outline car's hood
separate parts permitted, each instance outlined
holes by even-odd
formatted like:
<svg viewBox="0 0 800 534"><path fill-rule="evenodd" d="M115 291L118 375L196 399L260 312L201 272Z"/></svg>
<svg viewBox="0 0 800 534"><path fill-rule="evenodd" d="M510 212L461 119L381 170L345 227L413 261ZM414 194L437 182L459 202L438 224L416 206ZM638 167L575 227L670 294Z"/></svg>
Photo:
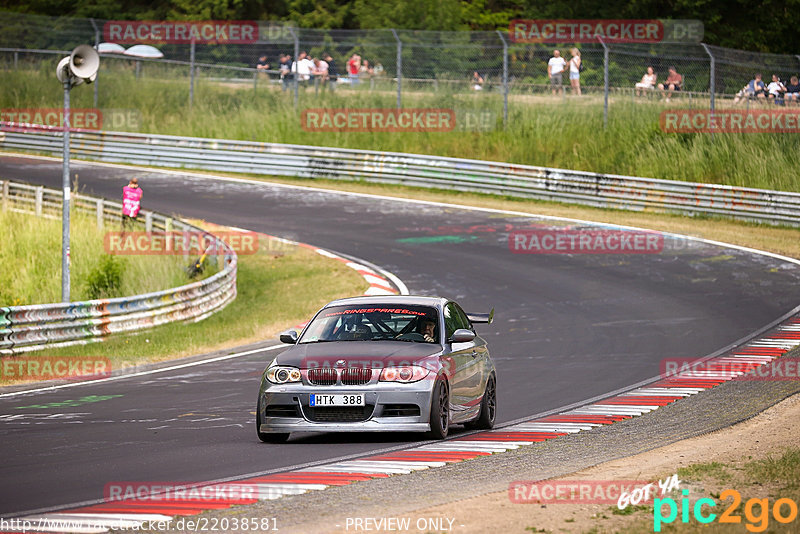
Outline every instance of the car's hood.
<svg viewBox="0 0 800 534"><path fill-rule="evenodd" d="M276 358L278 364L303 368L326 367L334 367L339 360L345 360L344 366L367 367L383 367L399 365L408 365L418 363L442 351L442 347L437 344L385 340L383 341L344 341L298 344L291 347Z"/></svg>

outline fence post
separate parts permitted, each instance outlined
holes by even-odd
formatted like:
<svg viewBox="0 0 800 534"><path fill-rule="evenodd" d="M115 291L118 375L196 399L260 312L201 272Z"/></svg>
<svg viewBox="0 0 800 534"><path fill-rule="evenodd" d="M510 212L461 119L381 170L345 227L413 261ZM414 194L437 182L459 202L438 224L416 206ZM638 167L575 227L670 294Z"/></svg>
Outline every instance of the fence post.
<svg viewBox="0 0 800 534"><path fill-rule="evenodd" d="M711 116L714 117L715 107L715 58L708 47L705 43L700 43L710 58L710 82L709 86L710 96L710 108ZM712 129L711 134L711 139L713 143L714 137L714 133Z"/></svg>
<svg viewBox="0 0 800 534"><path fill-rule="evenodd" d="M43 186L38 186L35 191L35 214L38 218L42 216L42 210L43 190Z"/></svg>
<svg viewBox="0 0 800 534"><path fill-rule="evenodd" d="M90 21L95 31L95 43L94 47L96 51L99 49L100 37L100 32L93 18L89 18ZM97 108L98 102L98 81L96 75L93 85L94 85L93 89L94 93L93 100L93 104L94 108ZM99 69L98 72L99 75Z"/></svg>
<svg viewBox="0 0 800 534"><path fill-rule="evenodd" d="M604 42L602 38L598 36L599 41L603 47L604 51L604 105L603 126L606 130L608 121L608 109L609 87L609 48Z"/></svg>
<svg viewBox="0 0 800 534"><path fill-rule="evenodd" d="M708 47L705 43L700 43L703 47L710 59L710 84L709 88L710 92L710 109L712 113L715 111L715 58Z"/></svg>
<svg viewBox="0 0 800 534"><path fill-rule="evenodd" d="M193 103L194 92L195 72L195 59L196 45L195 40L193 37L191 41L190 52L190 85L189 106L191 110Z"/></svg>
<svg viewBox="0 0 800 534"><path fill-rule="evenodd" d="M258 72L257 70L254 74L253 82L254 92L255 93L257 92L258 76Z"/></svg>
<svg viewBox="0 0 800 534"><path fill-rule="evenodd" d="M399 110L402 106L402 42L399 37L395 29L391 29L391 31L396 40L397 44L397 56L396 61L397 69L397 107Z"/></svg>
<svg viewBox="0 0 800 534"><path fill-rule="evenodd" d="M99 229L102 229L104 226L104 199L96 199L96 224Z"/></svg>
<svg viewBox="0 0 800 534"><path fill-rule="evenodd" d="M294 54L293 63L295 67L294 70L292 82L293 82L294 102L294 107L297 108L298 104L298 90L299 84L298 71L299 41L298 35L294 30L294 28L288 28L294 40Z"/></svg>
<svg viewBox="0 0 800 534"><path fill-rule="evenodd" d="M9 187L10 183L9 180L4 180L2 188L2 210L6 212L9 198Z"/></svg>
<svg viewBox="0 0 800 534"><path fill-rule="evenodd" d="M16 51L14 53L14 68L16 71L18 67L18 63L19 53L20 52Z"/></svg>
<svg viewBox="0 0 800 534"><path fill-rule="evenodd" d="M504 36L500 30L496 30L503 44L503 125L505 129L507 127L508 111L508 45Z"/></svg>

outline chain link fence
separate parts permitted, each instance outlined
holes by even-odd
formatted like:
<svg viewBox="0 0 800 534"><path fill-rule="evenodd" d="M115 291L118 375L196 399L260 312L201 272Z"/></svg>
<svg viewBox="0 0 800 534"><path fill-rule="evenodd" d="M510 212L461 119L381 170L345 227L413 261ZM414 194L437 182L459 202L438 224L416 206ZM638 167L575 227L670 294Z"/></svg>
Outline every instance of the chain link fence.
<svg viewBox="0 0 800 534"><path fill-rule="evenodd" d="M258 39L253 44L158 44L164 58L156 59L104 53L95 89L95 107L104 76L113 76L114 71L129 70L140 76L184 81L190 88L188 96L191 105L195 98L196 79L231 84L251 84L257 90L268 88L294 93L294 106L302 106L320 91L344 88L353 91L396 93L397 108L403 106L404 97L416 94L481 94L498 110L502 104L504 124L508 119L508 99L523 103L532 96L554 94L547 75L547 64L556 47L567 60L574 45L578 47L584 68L580 74L581 91L586 97L603 98L606 121L610 99L663 98L661 91L636 91L635 86L651 66L659 83L664 83L670 66L684 77L680 97L697 106L715 106L717 98L731 99L759 71L767 84L774 73L786 82L800 72L800 56L756 53L696 43L611 44L601 42L576 45L525 44L512 42L505 30L494 32L452 32L401 30L328 30L297 28L288 23L260 21ZM0 22L0 67L4 70L41 67L54 62L79 44L98 45L103 39L104 19L56 18L4 12ZM302 51L314 58L332 57L329 81L317 77L282 73L278 64L281 55L288 54L295 60ZM348 75L347 61L357 53L364 65L358 77ZM565 72L562 89L554 92L563 98L574 92ZM255 68L261 56L266 56L270 67L264 71Z"/></svg>

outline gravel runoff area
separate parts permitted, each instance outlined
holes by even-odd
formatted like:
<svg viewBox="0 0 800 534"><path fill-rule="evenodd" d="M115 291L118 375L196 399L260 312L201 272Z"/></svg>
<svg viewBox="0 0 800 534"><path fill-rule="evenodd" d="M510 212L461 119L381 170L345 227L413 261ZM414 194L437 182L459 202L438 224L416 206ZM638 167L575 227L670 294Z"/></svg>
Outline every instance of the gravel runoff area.
<svg viewBox="0 0 800 534"><path fill-rule="evenodd" d="M761 441L764 454L779 453L781 448L800 442L800 433L795 424L800 414L800 396L787 399L800 391L800 381L771 382L731 381L635 418L494 455L404 475L372 480L203 514L197 517L220 518L273 518L279 532L352 532L401 531L396 524L383 523L393 530L380 529L372 522L369 530L355 528L355 519L410 518L410 532L525 532L530 525L563 531L584 531L592 527L591 519L564 524L564 505L550 505L552 520L559 523L548 526L547 516L534 520L544 506L528 504L510 504L507 488L512 481L568 477L576 480L597 479L654 480L656 476L671 474L690 464L722 459L745 450L753 455ZM784 403L753 419L760 413L785 399ZM712 445L703 446L704 440L711 440ZM787 424L786 410L792 410ZM595 505L608 511L607 505Z"/></svg>

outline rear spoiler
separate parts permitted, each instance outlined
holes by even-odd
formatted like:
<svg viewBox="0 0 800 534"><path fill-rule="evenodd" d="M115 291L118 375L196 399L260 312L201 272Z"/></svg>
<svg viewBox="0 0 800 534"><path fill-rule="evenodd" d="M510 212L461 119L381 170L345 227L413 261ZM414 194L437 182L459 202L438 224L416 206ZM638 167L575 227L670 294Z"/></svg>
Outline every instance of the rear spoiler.
<svg viewBox="0 0 800 534"><path fill-rule="evenodd" d="M468 319L473 323L482 323L489 324L493 321L494 309L493 307L489 313L467 313Z"/></svg>

